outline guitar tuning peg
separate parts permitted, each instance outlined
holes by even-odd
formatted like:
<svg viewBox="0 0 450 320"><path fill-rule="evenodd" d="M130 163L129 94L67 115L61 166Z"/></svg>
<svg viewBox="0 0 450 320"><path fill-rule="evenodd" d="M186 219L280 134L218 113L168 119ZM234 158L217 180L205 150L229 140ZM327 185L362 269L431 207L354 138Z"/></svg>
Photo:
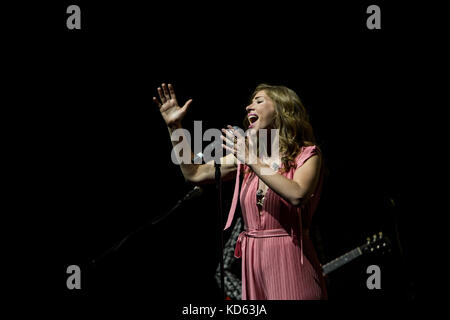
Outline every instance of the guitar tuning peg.
<svg viewBox="0 0 450 320"><path fill-rule="evenodd" d="M379 237L382 238L383 236L383 234L380 230L379 235Z"/></svg>
<svg viewBox="0 0 450 320"><path fill-rule="evenodd" d="M373 241L376 241L377 240L377 236L375 233L373 236Z"/></svg>
<svg viewBox="0 0 450 320"><path fill-rule="evenodd" d="M367 243L370 243L371 239L370 237L365 238L367 239Z"/></svg>

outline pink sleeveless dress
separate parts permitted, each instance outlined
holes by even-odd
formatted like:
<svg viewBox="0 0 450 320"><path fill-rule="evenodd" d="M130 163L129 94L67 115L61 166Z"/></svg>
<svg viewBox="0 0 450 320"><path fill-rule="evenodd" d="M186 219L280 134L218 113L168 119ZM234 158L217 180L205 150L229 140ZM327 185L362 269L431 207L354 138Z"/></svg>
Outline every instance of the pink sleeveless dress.
<svg viewBox="0 0 450 320"><path fill-rule="evenodd" d="M321 172L319 182L309 201L300 207L295 207L279 196L269 188L266 193L261 213L256 203L256 194L258 187L258 177L254 174L245 174L240 195L240 202L246 230L240 234L237 241L235 252L237 258L242 257L242 300L314 300L327 298L325 283L320 265L314 248L309 236L309 229L312 217L317 206L322 185L323 172ZM232 204L225 229L231 225L239 194L240 174L243 170L247 171L247 166L240 164L237 171L235 190ZM301 166L312 156L320 152L316 146L303 147L295 160L297 168ZM296 168L291 168L290 170L281 174L292 180Z"/></svg>

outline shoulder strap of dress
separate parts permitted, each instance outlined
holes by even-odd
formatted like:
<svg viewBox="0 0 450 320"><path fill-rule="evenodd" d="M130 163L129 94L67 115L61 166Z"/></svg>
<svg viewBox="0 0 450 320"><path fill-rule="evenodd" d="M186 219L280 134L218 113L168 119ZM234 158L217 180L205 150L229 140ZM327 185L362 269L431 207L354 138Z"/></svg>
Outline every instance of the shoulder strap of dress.
<svg viewBox="0 0 450 320"><path fill-rule="evenodd" d="M228 229L231 225L232 222L239 197L240 179L240 174L243 166L242 164L238 164L237 168L235 185L232 203L228 216L227 222L225 226L224 230Z"/></svg>

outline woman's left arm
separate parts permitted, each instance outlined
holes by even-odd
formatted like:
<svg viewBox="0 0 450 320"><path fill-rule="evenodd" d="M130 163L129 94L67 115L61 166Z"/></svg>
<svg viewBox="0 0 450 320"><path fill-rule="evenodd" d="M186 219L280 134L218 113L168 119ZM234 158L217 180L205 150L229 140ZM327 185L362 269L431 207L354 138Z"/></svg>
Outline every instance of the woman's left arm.
<svg viewBox="0 0 450 320"><path fill-rule="evenodd" d="M253 164L247 164L264 183L281 197L294 206L300 206L312 194L319 179L321 160L317 154L309 158L302 166L296 169L292 180L274 171L266 164L265 164L259 159Z"/></svg>

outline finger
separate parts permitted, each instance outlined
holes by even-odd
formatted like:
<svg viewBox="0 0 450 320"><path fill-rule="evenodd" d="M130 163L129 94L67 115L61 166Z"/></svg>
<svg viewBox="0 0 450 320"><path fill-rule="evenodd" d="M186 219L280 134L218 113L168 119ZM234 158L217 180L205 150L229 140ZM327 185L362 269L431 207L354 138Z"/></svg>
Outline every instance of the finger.
<svg viewBox="0 0 450 320"><path fill-rule="evenodd" d="M161 108L161 104L156 97L153 97L153 98L154 103L159 107L157 108Z"/></svg>
<svg viewBox="0 0 450 320"><path fill-rule="evenodd" d="M220 136L223 141L229 146L235 147L234 146L234 145L233 141L228 138L221 135L222 136Z"/></svg>
<svg viewBox="0 0 450 320"><path fill-rule="evenodd" d="M256 144L257 144L256 140L254 139L249 139L249 138L247 135L245 138L245 143L247 147L251 148Z"/></svg>
<svg viewBox="0 0 450 320"><path fill-rule="evenodd" d="M228 139L233 140L235 140L233 139L237 136L231 131L233 130L227 129L222 129L222 133L223 131L226 135Z"/></svg>
<svg viewBox="0 0 450 320"><path fill-rule="evenodd" d="M229 147L229 146L222 144L222 147L227 150L234 155L236 155L236 153L237 153L235 149Z"/></svg>
<svg viewBox="0 0 450 320"><path fill-rule="evenodd" d="M161 87L158 87L157 89L160 99L163 104L167 101L166 100L163 94Z"/></svg>
<svg viewBox="0 0 450 320"><path fill-rule="evenodd" d="M173 85L169 83L168 86L171 98L176 100L176 97Z"/></svg>
<svg viewBox="0 0 450 320"><path fill-rule="evenodd" d="M233 133L233 134L239 138L242 138L243 136L239 131L239 130L234 129L231 125L227 125L227 126Z"/></svg>
<svg viewBox="0 0 450 320"><path fill-rule="evenodd" d="M235 142L236 137L231 133L228 130L222 129L222 133L223 132L227 135L224 137L225 136L221 136L225 142L226 141L229 145L233 146Z"/></svg>
<svg viewBox="0 0 450 320"><path fill-rule="evenodd" d="M164 94L167 100L170 100L171 99L169 91L165 83L163 83L162 86Z"/></svg>
<svg viewBox="0 0 450 320"><path fill-rule="evenodd" d="M189 100L188 100L182 108L182 112L185 113L186 113L193 100L191 99Z"/></svg>

